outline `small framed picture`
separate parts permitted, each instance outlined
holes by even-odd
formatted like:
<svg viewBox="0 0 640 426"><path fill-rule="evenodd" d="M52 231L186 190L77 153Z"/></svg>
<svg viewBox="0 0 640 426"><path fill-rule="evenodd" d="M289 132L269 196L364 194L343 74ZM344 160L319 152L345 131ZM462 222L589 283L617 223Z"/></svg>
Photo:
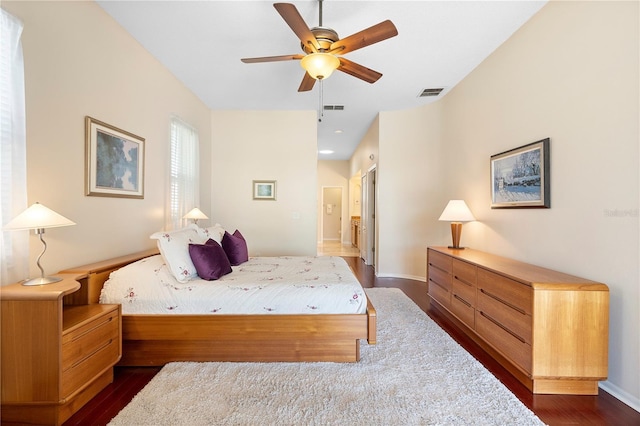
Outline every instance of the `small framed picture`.
<svg viewBox="0 0 640 426"><path fill-rule="evenodd" d="M253 180L253 200L276 200L276 180Z"/></svg>
<svg viewBox="0 0 640 426"><path fill-rule="evenodd" d="M550 208L550 180L549 171L550 167L549 138L542 140L491 156L491 193L492 199L491 208Z"/></svg>
<svg viewBox="0 0 640 426"><path fill-rule="evenodd" d="M87 116L85 120L85 154L86 158L85 175L85 192L87 196L119 197L144 199L144 173L145 139L128 132Z"/></svg>

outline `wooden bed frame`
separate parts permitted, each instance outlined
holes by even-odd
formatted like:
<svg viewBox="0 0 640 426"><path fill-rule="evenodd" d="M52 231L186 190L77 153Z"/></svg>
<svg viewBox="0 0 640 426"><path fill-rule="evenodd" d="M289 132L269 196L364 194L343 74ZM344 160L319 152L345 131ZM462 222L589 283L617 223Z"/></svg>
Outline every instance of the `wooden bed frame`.
<svg viewBox="0 0 640 426"><path fill-rule="evenodd" d="M370 345L376 343L376 312L369 300L367 312L363 314L237 315L123 315L122 320L123 355L118 365L129 366L157 366L176 361L207 361L302 362L306 361L355 362L359 361L359 339L366 339ZM65 297L64 304L71 305L98 303L101 290L110 273L130 263L157 254L158 249L154 249L62 271L59 274L74 274L81 285L80 290Z"/></svg>

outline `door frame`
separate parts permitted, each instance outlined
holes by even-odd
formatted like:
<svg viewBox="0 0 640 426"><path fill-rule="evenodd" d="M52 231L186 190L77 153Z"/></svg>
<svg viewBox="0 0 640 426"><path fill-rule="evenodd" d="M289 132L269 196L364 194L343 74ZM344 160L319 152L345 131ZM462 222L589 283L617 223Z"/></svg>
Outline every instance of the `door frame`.
<svg viewBox="0 0 640 426"><path fill-rule="evenodd" d="M362 201L361 234L362 238L361 245L361 256L366 265L372 265L375 271L377 263L377 214L377 164L373 164L362 177Z"/></svg>

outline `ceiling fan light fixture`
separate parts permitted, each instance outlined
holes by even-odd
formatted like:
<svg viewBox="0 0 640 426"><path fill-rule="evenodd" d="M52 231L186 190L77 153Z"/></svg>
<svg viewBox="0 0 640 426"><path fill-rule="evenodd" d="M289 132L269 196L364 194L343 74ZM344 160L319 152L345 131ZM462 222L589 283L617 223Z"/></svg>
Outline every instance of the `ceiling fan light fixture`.
<svg viewBox="0 0 640 426"><path fill-rule="evenodd" d="M340 65L340 60L334 55L322 52L312 53L307 55L302 58L300 63L303 69L313 78L317 80L327 79Z"/></svg>

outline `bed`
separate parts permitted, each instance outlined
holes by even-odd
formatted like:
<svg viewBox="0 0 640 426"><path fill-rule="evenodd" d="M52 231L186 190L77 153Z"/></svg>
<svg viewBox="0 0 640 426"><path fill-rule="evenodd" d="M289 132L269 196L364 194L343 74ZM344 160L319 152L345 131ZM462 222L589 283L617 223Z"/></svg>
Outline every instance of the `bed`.
<svg viewBox="0 0 640 426"><path fill-rule="evenodd" d="M241 361L264 362L358 362L360 355L359 349L360 341L366 339L369 344L376 344L376 311L368 299L357 313L329 313L310 311L280 313L277 309L256 313L226 313L226 309L205 313L183 313L181 309L168 309L153 313L128 312L127 301L123 302L122 330L123 342L123 355L118 365L127 366L159 366L176 361ZM104 284L112 273L126 266L142 261L156 265L167 260L160 257L158 248L59 272L76 274L81 285L81 290L65 297L65 304L99 303ZM333 258L342 270L346 267L348 274L355 278L343 258ZM244 267L258 264L262 261L259 257L246 263ZM188 281L185 286L197 286L194 282ZM230 278L237 272L235 266Z"/></svg>

